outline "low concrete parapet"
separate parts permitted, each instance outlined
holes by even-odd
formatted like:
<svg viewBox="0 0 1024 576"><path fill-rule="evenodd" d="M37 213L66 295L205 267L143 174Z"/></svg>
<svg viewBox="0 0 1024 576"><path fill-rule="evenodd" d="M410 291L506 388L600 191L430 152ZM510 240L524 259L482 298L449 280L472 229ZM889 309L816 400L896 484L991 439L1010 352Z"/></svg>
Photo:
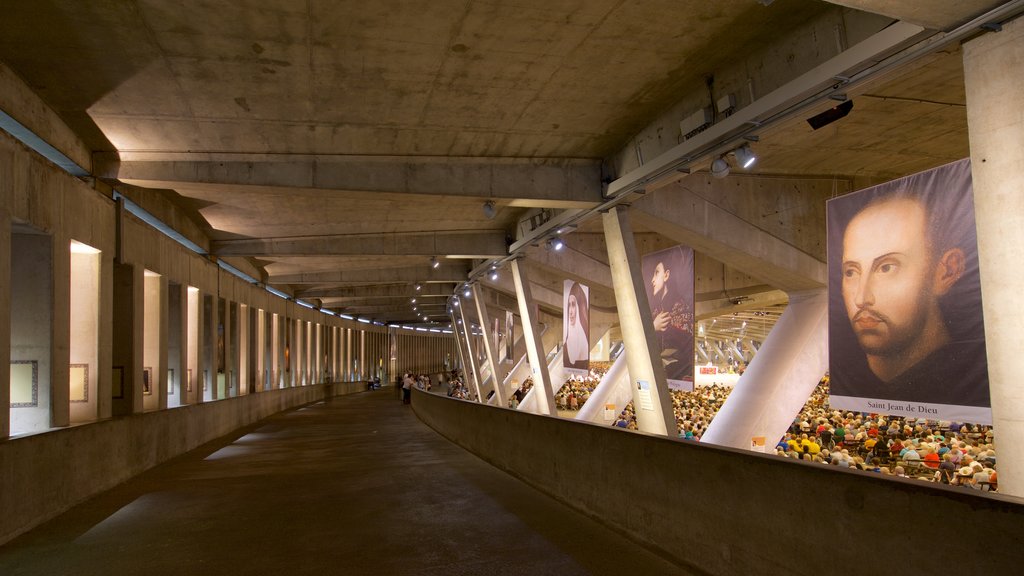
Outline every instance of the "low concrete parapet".
<svg viewBox="0 0 1024 576"><path fill-rule="evenodd" d="M898 570L916 574L941 574L965 565L980 574L1010 574L1019 571L1020 542L1024 535L1024 500L844 469L720 447L692 443L490 406L414 391L413 408L418 417L434 430L493 465L679 563L712 574L831 574Z"/></svg>

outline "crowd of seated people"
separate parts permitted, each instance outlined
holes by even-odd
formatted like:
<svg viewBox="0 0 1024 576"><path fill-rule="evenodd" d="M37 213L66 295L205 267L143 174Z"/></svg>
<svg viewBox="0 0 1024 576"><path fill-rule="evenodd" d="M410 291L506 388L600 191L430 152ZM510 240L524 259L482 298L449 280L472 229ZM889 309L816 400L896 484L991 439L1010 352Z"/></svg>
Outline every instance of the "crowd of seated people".
<svg viewBox="0 0 1024 576"><path fill-rule="evenodd" d="M955 486L964 486L980 490L997 491L998 485L992 427L983 425L831 410L828 401L828 377L819 383L788 431L774 448L776 455L887 475L913 478ZM713 385L698 388L691 392L671 391L679 437L689 440L698 440L731 391L730 387ZM631 401L614 421L613 426L637 430L634 408Z"/></svg>
<svg viewBox="0 0 1024 576"><path fill-rule="evenodd" d="M555 394L556 404L559 410L577 411L583 407L610 367L610 362L603 362L591 361L589 373L585 375L571 375Z"/></svg>

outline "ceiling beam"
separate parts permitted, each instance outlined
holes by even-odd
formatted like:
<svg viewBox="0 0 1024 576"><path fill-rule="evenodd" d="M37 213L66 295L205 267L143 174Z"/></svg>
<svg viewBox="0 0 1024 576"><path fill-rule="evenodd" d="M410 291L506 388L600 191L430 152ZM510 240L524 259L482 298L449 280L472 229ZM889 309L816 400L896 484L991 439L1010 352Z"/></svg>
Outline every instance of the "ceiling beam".
<svg viewBox="0 0 1024 576"><path fill-rule="evenodd" d="M563 158L470 158L466 157L248 154L164 152L121 152L117 154L97 154L93 171L101 178L108 178L143 187L174 189L183 185L255 186L286 189L333 190L390 193L503 200L507 204L520 207L589 208L601 203L600 163L594 160Z"/></svg>
<svg viewBox="0 0 1024 576"><path fill-rule="evenodd" d="M385 298L389 297L400 298L424 297L429 298L450 296L453 292L453 286L456 282L424 282L420 282L420 290L415 289L416 284L412 283L381 285L333 287L319 287L296 291L296 297L303 298L321 298L326 300L333 298L365 298L374 297Z"/></svg>
<svg viewBox="0 0 1024 576"><path fill-rule="evenodd" d="M406 268L394 268L327 271L272 275L267 278L267 284L360 284L432 282L447 282L454 283L467 281L469 269L468 265L444 264L435 269L425 265Z"/></svg>
<svg viewBox="0 0 1024 576"><path fill-rule="evenodd" d="M450 258L478 259L499 258L507 255L507 246L504 231L441 231L437 232L424 232L336 235L219 240L211 243L211 251L218 256L313 256L317 255L350 256L377 255L384 256L444 256Z"/></svg>

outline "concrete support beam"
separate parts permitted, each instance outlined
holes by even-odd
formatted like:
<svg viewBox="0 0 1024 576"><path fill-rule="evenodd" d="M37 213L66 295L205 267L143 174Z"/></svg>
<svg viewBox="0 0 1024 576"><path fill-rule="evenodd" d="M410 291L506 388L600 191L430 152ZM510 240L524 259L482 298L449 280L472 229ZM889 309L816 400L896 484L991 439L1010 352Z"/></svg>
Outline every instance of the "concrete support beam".
<svg viewBox="0 0 1024 576"><path fill-rule="evenodd" d="M932 0L901 0L897 2L890 0L825 0L828 2L862 11L883 15L894 19L912 23L927 28L937 30L947 30L1004 2L993 0L958 0L954 2L936 2Z"/></svg>
<svg viewBox="0 0 1024 576"><path fill-rule="evenodd" d="M532 291L528 273L522 259L514 259L511 264L516 291L523 331L523 336L527 345L527 353L534 385L536 401L536 413L552 416L557 415L550 376L545 362L546 356L542 346L536 308L533 303Z"/></svg>
<svg viewBox="0 0 1024 576"><path fill-rule="evenodd" d="M451 258L478 259L500 258L508 254L504 231L467 231L337 235L238 239L215 241L211 243L212 253L220 257L243 256L315 256L319 255L342 256L358 255L395 256L421 255L428 256L442 255Z"/></svg>
<svg viewBox="0 0 1024 576"><path fill-rule="evenodd" d="M1024 448L1017 440L1024 432L1024 387L1020 386L1019 356L1024 347L1024 313L1018 301L1024 286L1024 272L1017 263L1024 245L1024 155L1024 97L1018 84L1024 73L1024 20L1017 19L1005 24L1001 32L987 34L964 44L964 67L980 272L993 422L999 456L999 491L1014 496L1024 496Z"/></svg>
<svg viewBox="0 0 1024 576"><path fill-rule="evenodd" d="M753 437L764 437L766 447L772 446L786 431L826 371L828 364L827 341L827 293L825 288L801 293L790 293L790 304L777 323L760 351L749 365L732 392L701 438L702 442L749 450Z"/></svg>
<svg viewBox="0 0 1024 576"><path fill-rule="evenodd" d="M593 160L559 159L475 158L405 156L329 156L127 152L117 155L97 155L95 169L97 176L119 180L137 186L172 189L185 185L193 189L198 185L241 186L288 189L334 190L498 199L517 207L588 208L598 205L601 200L599 163Z"/></svg>
<svg viewBox="0 0 1024 576"><path fill-rule="evenodd" d="M491 374L491 379L494 385L496 400L499 406L507 406L507 400L505 392L500 383L504 382L505 373L502 366L498 359L498 353L495 347L497 343L492 340L489 328L491 323L484 300L483 289L476 283L473 287L473 300L476 307L478 317L484 334L483 339L485 352Z"/></svg>
<svg viewBox="0 0 1024 576"><path fill-rule="evenodd" d="M619 318L625 346L625 353L631 384L638 429L652 434L676 436L676 428L664 369L653 326L653 320L642 275L640 260L632 237L628 209L618 205L602 215Z"/></svg>
<svg viewBox="0 0 1024 576"><path fill-rule="evenodd" d="M435 269L426 262L421 266L406 268L395 268L350 270L272 275L267 280L267 284L288 284L371 283L393 283L438 282L455 283L467 281L469 269L467 265L444 264Z"/></svg>
<svg viewBox="0 0 1024 576"><path fill-rule="evenodd" d="M296 290L295 294L297 298L319 298L326 302L332 299L343 301L347 299L378 298L424 298L441 297L446 298L452 294L452 283L430 283L424 282L420 284L420 290L415 290L416 283L406 283L383 285L351 286L347 287L320 287Z"/></svg>
<svg viewBox="0 0 1024 576"><path fill-rule="evenodd" d="M463 299L461 305L457 307L459 315L462 321L461 327L465 345L466 359L468 361L467 380L471 382L476 395L476 401L482 401L482 382L478 365L476 352L473 344L473 332L470 315L467 309L471 305L466 301L469 299Z"/></svg>
<svg viewBox="0 0 1024 576"><path fill-rule="evenodd" d="M691 247L729 266L757 278L763 282L788 292L824 287L827 282L827 271L825 263L783 241L678 184L673 184L660 189L657 194L649 194L632 205L634 223L656 230L675 241Z"/></svg>

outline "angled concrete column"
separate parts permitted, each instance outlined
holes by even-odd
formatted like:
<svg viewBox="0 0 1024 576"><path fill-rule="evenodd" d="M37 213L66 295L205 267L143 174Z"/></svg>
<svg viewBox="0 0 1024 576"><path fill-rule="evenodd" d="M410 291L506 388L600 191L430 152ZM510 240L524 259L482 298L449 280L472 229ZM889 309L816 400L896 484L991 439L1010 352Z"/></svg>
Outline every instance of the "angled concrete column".
<svg viewBox="0 0 1024 576"><path fill-rule="evenodd" d="M828 365L827 342L827 292L824 288L789 294L790 303L766 339L760 351L753 359L700 440L704 442L750 450L753 437L765 437L765 447L772 447L786 431L826 371Z"/></svg>
<svg viewBox="0 0 1024 576"><path fill-rule="evenodd" d="M627 207L618 206L603 214L603 223L613 284L633 396L635 414L639 430L650 433L677 437L676 427L664 369L653 326L653 320L641 271L641 265L632 234Z"/></svg>
<svg viewBox="0 0 1024 576"><path fill-rule="evenodd" d="M536 413L553 416L557 415L551 381L545 361L545 355L537 329L538 323L537 310L533 305L533 301L529 279L523 261L517 258L513 260L511 265L524 336L527 347L527 353L532 374L534 386L537 390L533 394L535 398Z"/></svg>
<svg viewBox="0 0 1024 576"><path fill-rule="evenodd" d="M494 348L496 343L492 341L489 331L490 321L486 306L483 302L483 290L479 284L474 284L473 289L473 294L478 316L484 335L483 339L485 351L490 370L496 401L499 406L507 406L507 399L502 384L504 380L504 372L498 358L498 353Z"/></svg>
<svg viewBox="0 0 1024 576"><path fill-rule="evenodd" d="M459 328L460 324L453 309L450 315L452 328L460 364L465 382L464 383L468 385L467 363L466 364L467 358L464 349L464 340Z"/></svg>
<svg viewBox="0 0 1024 576"><path fill-rule="evenodd" d="M592 393L584 406L580 409L575 417L576 420L608 425L614 421L606 421L604 413L607 404L615 404L615 418L619 414L631 398L630 381L627 367L625 354L620 354Z"/></svg>
<svg viewBox="0 0 1024 576"><path fill-rule="evenodd" d="M1019 263L1024 244L1024 118L1024 95L1020 88L1020 80L1024 75L1024 19L1017 19L1003 24L1002 31L984 35L964 44L964 68L981 283L993 423L998 454L999 492L1024 497L1024 447L1019 440L1024 432L1024 387L1020 383L1019 357L1024 347L1024 311L1019 302L1024 285L1024 272Z"/></svg>
<svg viewBox="0 0 1024 576"><path fill-rule="evenodd" d="M462 321L463 335L468 362L468 369L467 380L471 378L476 395L478 401L482 401L482 390L480 374L477 364L476 353L472 344L472 330L467 311L468 303L464 298L458 309Z"/></svg>

